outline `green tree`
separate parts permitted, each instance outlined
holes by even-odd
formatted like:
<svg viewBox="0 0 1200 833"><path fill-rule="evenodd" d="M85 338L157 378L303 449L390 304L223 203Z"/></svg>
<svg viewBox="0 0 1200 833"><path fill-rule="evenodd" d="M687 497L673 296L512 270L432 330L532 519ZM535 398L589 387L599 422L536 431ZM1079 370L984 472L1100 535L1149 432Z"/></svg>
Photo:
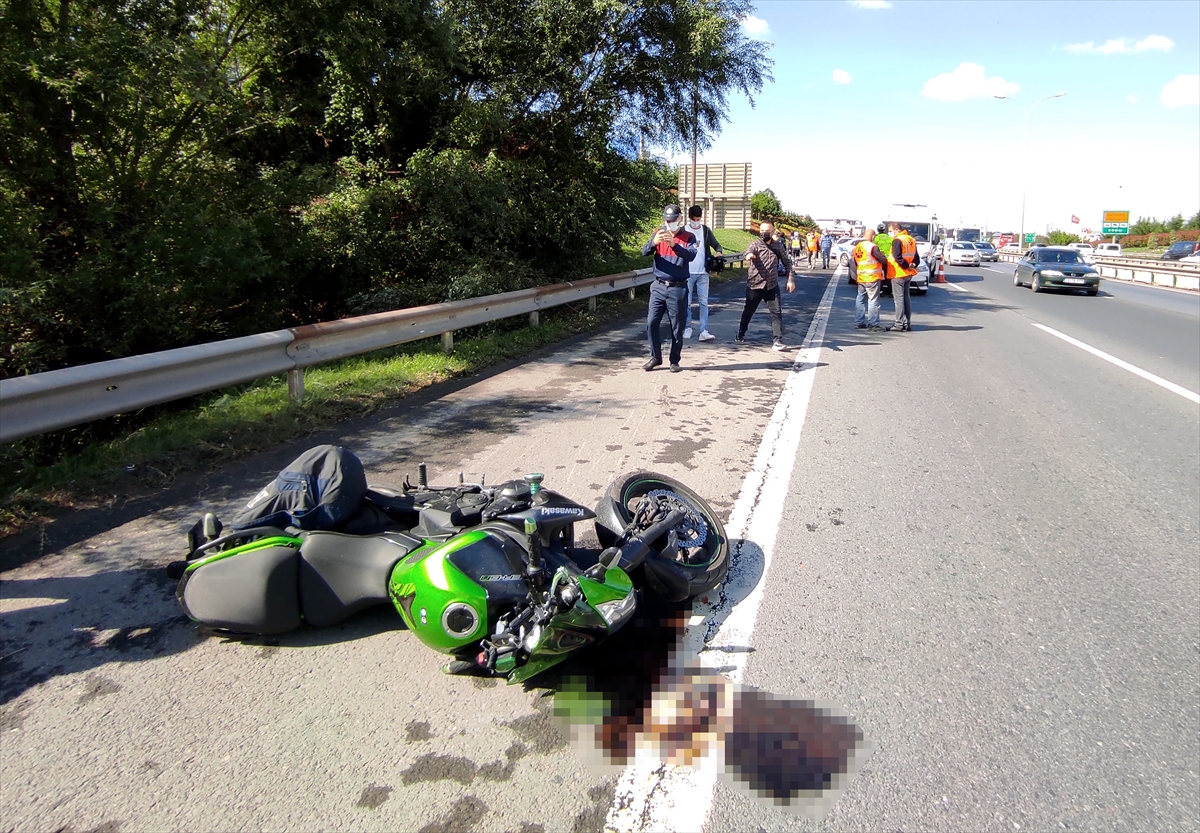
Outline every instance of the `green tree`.
<svg viewBox="0 0 1200 833"><path fill-rule="evenodd" d="M1058 230L1054 230L1049 233L1048 237L1049 245L1059 246L1063 246L1082 240L1079 236L1074 234Z"/></svg>
<svg viewBox="0 0 1200 833"><path fill-rule="evenodd" d="M248 333L365 310L495 292L577 276L610 254L659 206L672 178L663 165L635 157L640 138L667 147L709 142L727 114L728 95L757 93L770 66L765 45L744 38L738 25L751 10L746 0L704 0L676 4L583 0L109 0L83 5L61 0L11 0L0 8L0 374L10 375ZM682 88L701 91L691 107L677 106Z"/></svg>
<svg viewBox="0 0 1200 833"><path fill-rule="evenodd" d="M1200 211L1199 211L1189 219L1183 227L1184 229L1193 230L1200 229Z"/></svg>
<svg viewBox="0 0 1200 833"><path fill-rule="evenodd" d="M751 197L751 213L757 219L771 219L779 216L783 210L780 202L772 189L765 189L754 193Z"/></svg>

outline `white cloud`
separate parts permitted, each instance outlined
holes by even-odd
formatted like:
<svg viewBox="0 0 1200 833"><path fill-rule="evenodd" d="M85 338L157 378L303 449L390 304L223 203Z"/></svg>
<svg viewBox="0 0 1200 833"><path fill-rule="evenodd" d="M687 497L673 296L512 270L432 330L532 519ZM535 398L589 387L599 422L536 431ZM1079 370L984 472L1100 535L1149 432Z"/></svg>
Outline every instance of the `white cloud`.
<svg viewBox="0 0 1200 833"><path fill-rule="evenodd" d="M1110 39L1098 47L1093 41L1068 45L1062 48L1066 51L1078 53L1101 54L1119 54L1138 53L1148 51L1157 51L1168 52L1174 47L1174 42L1169 38L1159 35L1151 35L1133 43L1131 38Z"/></svg>
<svg viewBox="0 0 1200 833"><path fill-rule="evenodd" d="M768 22L753 15L749 15L741 22L741 26L748 35L755 36L762 36L767 34L769 29Z"/></svg>
<svg viewBox="0 0 1200 833"><path fill-rule="evenodd" d="M1018 92L1020 86L998 76L986 77L984 67L970 62L963 62L952 72L939 75L927 81L922 90L924 96L945 101L959 101L975 97L1012 96Z"/></svg>
<svg viewBox="0 0 1200 833"><path fill-rule="evenodd" d="M891 8L891 3L886 0L847 0L848 4L858 8L875 10Z"/></svg>
<svg viewBox="0 0 1200 833"><path fill-rule="evenodd" d="M1127 95L1127 102L1132 105L1136 105L1139 101L1135 95Z"/></svg>
<svg viewBox="0 0 1200 833"><path fill-rule="evenodd" d="M832 74L832 79L835 83L842 84L848 84L852 82L852 76L847 71L840 69L835 69Z"/></svg>
<svg viewBox="0 0 1200 833"><path fill-rule="evenodd" d="M1161 103L1170 108L1175 108L1200 104L1200 75L1179 75L1164 86L1161 92Z"/></svg>

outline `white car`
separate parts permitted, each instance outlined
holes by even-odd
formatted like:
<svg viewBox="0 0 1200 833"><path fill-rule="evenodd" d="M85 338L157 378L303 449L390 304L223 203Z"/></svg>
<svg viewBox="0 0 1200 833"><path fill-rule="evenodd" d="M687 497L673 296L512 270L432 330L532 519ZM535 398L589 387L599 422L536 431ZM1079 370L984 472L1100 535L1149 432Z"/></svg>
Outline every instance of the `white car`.
<svg viewBox="0 0 1200 833"><path fill-rule="evenodd" d="M831 260L843 266L849 266L850 254L856 244L865 238L859 237L844 237L836 240L831 249Z"/></svg>
<svg viewBox="0 0 1200 833"><path fill-rule="evenodd" d="M1200 264L1200 254L1194 254L1181 258L1178 262L1182 264Z"/></svg>
<svg viewBox="0 0 1200 833"><path fill-rule="evenodd" d="M945 264L950 265L968 265L979 266L981 261L980 253L971 242L955 241L947 244L944 252Z"/></svg>
<svg viewBox="0 0 1200 833"><path fill-rule="evenodd" d="M1069 247L1078 251L1086 263L1095 264L1095 250L1090 244L1083 242L1069 243Z"/></svg>
<svg viewBox="0 0 1200 833"><path fill-rule="evenodd" d="M1122 253L1122 248L1120 244L1114 243L1098 243L1095 248L1095 254L1103 256L1120 256Z"/></svg>

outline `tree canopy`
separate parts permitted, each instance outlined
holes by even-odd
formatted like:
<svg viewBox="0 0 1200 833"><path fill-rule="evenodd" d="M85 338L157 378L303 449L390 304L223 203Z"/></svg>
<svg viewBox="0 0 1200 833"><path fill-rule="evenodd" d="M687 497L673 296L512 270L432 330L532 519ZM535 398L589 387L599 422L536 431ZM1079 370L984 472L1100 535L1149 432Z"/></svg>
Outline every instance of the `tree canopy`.
<svg viewBox="0 0 1200 833"><path fill-rule="evenodd" d="M610 0L219 0L8 0L0 15L0 375L9 376L362 312L497 292L571 278L610 255L661 203L674 178L662 165L636 156L640 139L665 148L709 144L727 117L729 97L758 93L770 70L764 44L745 38L738 24L752 9L744 0L694 0L669 4Z"/></svg>

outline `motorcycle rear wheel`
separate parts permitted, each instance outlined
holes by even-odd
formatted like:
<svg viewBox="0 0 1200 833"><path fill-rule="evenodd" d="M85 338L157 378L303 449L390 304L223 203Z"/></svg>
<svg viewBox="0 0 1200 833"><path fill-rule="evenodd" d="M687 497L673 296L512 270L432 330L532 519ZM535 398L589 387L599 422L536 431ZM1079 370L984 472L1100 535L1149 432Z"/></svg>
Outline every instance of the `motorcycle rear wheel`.
<svg viewBox="0 0 1200 833"><path fill-rule="evenodd" d="M698 553L686 561L671 561L659 555L651 556L659 562L655 566L660 570L666 566L686 582L686 594L679 599L693 597L712 589L723 581L729 570L730 546L723 523L709 504L693 490L669 476L649 471L633 471L620 476L610 484L597 506L595 524L598 540L602 547L614 546L633 517L633 507L638 499L652 492L665 491L672 493L701 516L707 528L707 535ZM654 570L637 570L646 575L634 577L645 580L657 594L671 597L679 593L668 593L661 583L653 579ZM651 542L656 548L665 542Z"/></svg>

